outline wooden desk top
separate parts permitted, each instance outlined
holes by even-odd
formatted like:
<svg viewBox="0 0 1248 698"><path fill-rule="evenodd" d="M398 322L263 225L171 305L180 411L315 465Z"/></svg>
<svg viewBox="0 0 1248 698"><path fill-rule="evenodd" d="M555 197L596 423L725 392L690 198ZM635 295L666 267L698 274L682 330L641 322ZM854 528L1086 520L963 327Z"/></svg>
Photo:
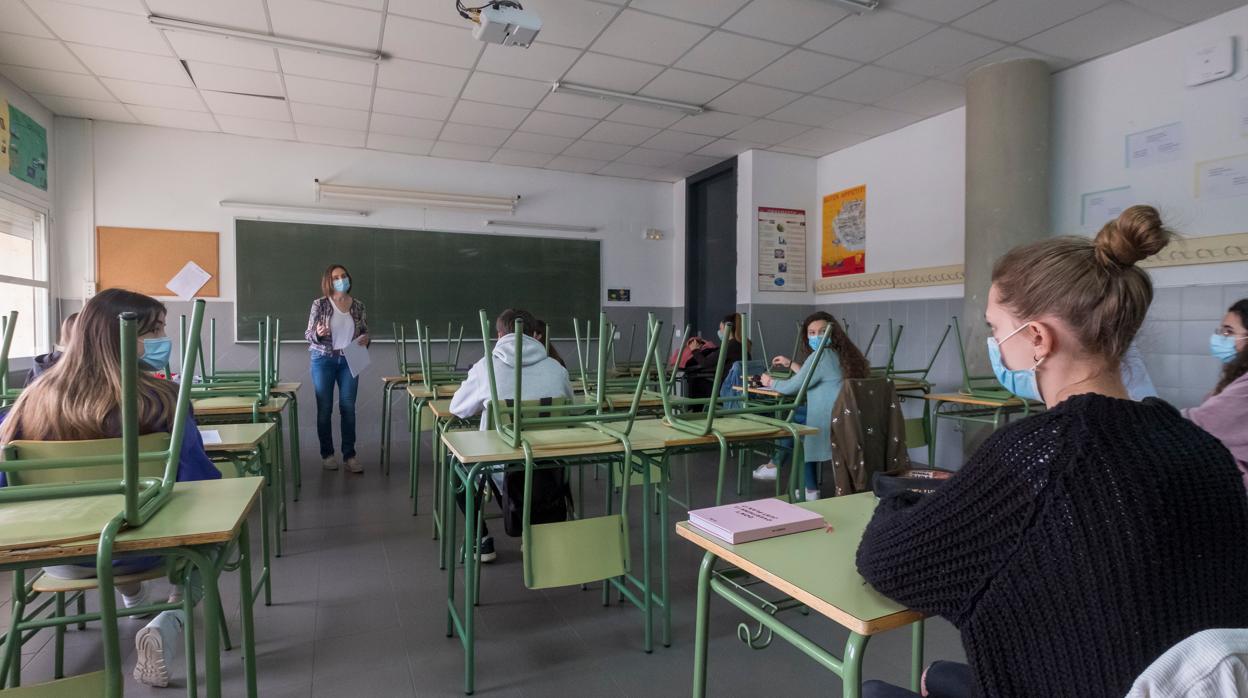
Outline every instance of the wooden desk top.
<svg viewBox="0 0 1248 698"><path fill-rule="evenodd" d="M285 381L274 384L271 388L271 394L297 393L302 386L302 382L292 381Z"/></svg>
<svg viewBox="0 0 1248 698"><path fill-rule="evenodd" d="M771 398L778 398L783 396L783 394L771 388L759 387L750 387L748 391L750 394L755 395L763 396ZM741 392L741 385L734 384L732 388L735 392Z"/></svg>
<svg viewBox="0 0 1248 698"><path fill-rule="evenodd" d="M210 452L251 451L277 426L271 422L258 423L228 424L200 427L199 432L217 431L223 443L217 444L204 444L205 451Z"/></svg>
<svg viewBox="0 0 1248 698"><path fill-rule="evenodd" d="M702 532L685 521L676 525L678 535L796 599L848 629L863 635L872 635L919 621L923 616L896 603L871 588L856 571L855 559L856 551L876 505L873 493L862 493L797 504L805 508L819 512L834 529L831 533L821 529L737 545L732 545Z"/></svg>
<svg viewBox="0 0 1248 698"><path fill-rule="evenodd" d="M427 402L426 406L436 419L449 419L455 417L450 411L451 398L444 398Z"/></svg>
<svg viewBox="0 0 1248 698"><path fill-rule="evenodd" d="M526 437L534 447L534 455L538 458L550 458L622 453L623 447L621 443L591 427L575 427L566 429L537 430L524 433ZM445 433L442 437L443 441L460 462L466 464L504 462L523 460L524 454L521 448L512 448L499 437L493 430L483 431L464 430ZM630 440L634 450L657 450L663 447L662 442L649 440L632 433Z"/></svg>
<svg viewBox="0 0 1248 698"><path fill-rule="evenodd" d="M1021 407L1024 403L1020 398L996 399L956 393L942 393L924 395L925 400L984 407Z"/></svg>
<svg viewBox="0 0 1248 698"><path fill-rule="evenodd" d="M225 397L203 398L192 400L192 405L197 416L206 415L227 415L250 414L257 399L251 397ZM259 408L259 413L268 414L280 412L284 409L289 401L288 397L273 397L264 405Z"/></svg>
<svg viewBox="0 0 1248 698"><path fill-rule="evenodd" d="M433 391L428 390L421 384L409 384L406 388L407 392L412 399L428 399L434 397ZM461 384L445 384L435 386L436 397L452 397L458 390Z"/></svg>
<svg viewBox="0 0 1248 698"><path fill-rule="evenodd" d="M663 448L681 447L718 444L717 439L713 435L697 436L675 428L658 419L635 420L629 436L641 442L659 442ZM735 434L726 432L725 437L730 441L766 440L790 436L786 429L767 430L765 425L738 418L716 418L715 422L731 430L735 426L741 426L749 431ZM799 435L809 435L818 433L818 428L796 424ZM739 422L751 422L743 425Z"/></svg>
<svg viewBox="0 0 1248 698"><path fill-rule="evenodd" d="M251 477L176 483L170 500L142 527L124 530L116 538L115 551L119 553L191 545L222 543L231 540L257 500L265 480ZM90 555L96 552L100 530L124 508L121 494L92 497L12 503L0 508L0 565Z"/></svg>

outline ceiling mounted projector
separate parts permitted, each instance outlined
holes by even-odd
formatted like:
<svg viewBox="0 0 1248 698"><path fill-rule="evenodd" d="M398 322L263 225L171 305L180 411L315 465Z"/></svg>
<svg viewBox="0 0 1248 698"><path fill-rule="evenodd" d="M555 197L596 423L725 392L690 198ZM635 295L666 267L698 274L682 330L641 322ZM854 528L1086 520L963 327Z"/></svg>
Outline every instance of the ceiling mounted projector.
<svg viewBox="0 0 1248 698"><path fill-rule="evenodd" d="M542 25L541 18L534 12L526 11L520 3L514 0L499 0L475 7L465 7L461 0L456 0L456 8L461 16L475 23L472 31L473 37L483 42L528 48L540 32Z"/></svg>

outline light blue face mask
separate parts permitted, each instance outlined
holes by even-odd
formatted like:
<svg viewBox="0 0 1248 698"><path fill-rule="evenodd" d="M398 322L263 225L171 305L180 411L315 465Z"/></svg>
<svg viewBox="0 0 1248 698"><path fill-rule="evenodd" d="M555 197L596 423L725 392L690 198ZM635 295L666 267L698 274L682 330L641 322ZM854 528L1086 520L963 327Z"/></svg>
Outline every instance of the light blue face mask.
<svg viewBox="0 0 1248 698"><path fill-rule="evenodd" d="M1228 363L1234 359L1239 353L1236 345L1239 340L1247 337L1230 336L1214 333L1210 338L1209 344L1211 355L1218 359L1224 363Z"/></svg>
<svg viewBox="0 0 1248 698"><path fill-rule="evenodd" d="M1005 367L1001 354L1000 345L1028 326L1029 322L1024 324L999 341L990 335L987 340L990 361L996 378L1004 388L1020 398L1041 401L1042 399L1036 376L1036 369L1044 359L1037 361L1035 365L1029 369L1016 370Z"/></svg>
<svg viewBox="0 0 1248 698"><path fill-rule="evenodd" d="M725 340L725 329L721 328L717 330L717 336L721 343Z"/></svg>
<svg viewBox="0 0 1248 698"><path fill-rule="evenodd" d="M808 342L809 346L812 351L817 351L819 347L821 340L821 336L816 335L814 336L808 336Z"/></svg>
<svg viewBox="0 0 1248 698"><path fill-rule="evenodd" d="M143 339L144 354L138 358L139 365L151 371L163 370L168 363L172 346L171 339L167 337Z"/></svg>
<svg viewBox="0 0 1248 698"><path fill-rule="evenodd" d="M342 293L349 291L350 287L350 281L348 278L334 279L332 284L335 291Z"/></svg>

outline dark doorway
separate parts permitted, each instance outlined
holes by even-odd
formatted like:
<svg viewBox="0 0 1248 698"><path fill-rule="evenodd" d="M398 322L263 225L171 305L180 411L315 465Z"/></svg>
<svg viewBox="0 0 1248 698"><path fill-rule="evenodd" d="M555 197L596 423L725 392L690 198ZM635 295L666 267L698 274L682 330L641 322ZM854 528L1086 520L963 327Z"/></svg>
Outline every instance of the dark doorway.
<svg viewBox="0 0 1248 698"><path fill-rule="evenodd" d="M687 178L686 209L686 269L685 300L686 320L691 326L691 332L714 340L718 322L724 315L736 311L736 279L737 245L736 220L737 190L736 158L732 158Z"/></svg>

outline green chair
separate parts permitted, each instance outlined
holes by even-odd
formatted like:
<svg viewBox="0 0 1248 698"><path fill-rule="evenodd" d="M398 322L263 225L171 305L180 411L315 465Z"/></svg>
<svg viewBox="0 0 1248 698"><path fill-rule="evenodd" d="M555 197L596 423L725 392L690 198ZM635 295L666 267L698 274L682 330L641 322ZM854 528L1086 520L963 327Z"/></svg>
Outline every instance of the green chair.
<svg viewBox="0 0 1248 698"><path fill-rule="evenodd" d="M962 394L990 400L1012 400L1015 396L999 384L995 376L991 375L972 375L969 370L966 358L964 340L961 334L959 322L957 316L953 316L952 323L959 354L960 365L962 372L962 386L960 390Z"/></svg>
<svg viewBox="0 0 1248 698"><path fill-rule="evenodd" d="M10 387L8 383L9 363L9 358L13 337L16 332L16 322L18 315L17 311L10 311L7 316L0 316L0 407L4 407L14 402L20 393L20 389Z"/></svg>

